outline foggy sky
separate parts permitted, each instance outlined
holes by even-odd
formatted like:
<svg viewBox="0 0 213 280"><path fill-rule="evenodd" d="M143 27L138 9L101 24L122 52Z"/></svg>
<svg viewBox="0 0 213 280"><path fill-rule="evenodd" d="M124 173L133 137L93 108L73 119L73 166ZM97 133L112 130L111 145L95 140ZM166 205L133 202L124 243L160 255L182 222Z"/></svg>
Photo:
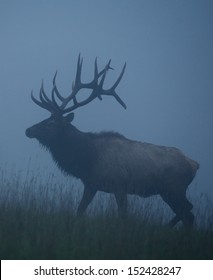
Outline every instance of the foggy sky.
<svg viewBox="0 0 213 280"><path fill-rule="evenodd" d="M98 0L62 0L58 1L0 0L0 128L0 167L15 168L26 172L30 161L33 168L48 168L63 177L53 163L49 154L41 148L35 140L28 139L25 135L25 129L49 116L49 114L34 104L30 97L31 89L37 96L43 78L46 93L51 93L53 75L58 69L57 85L62 95L68 95L75 76L77 57L80 52L83 57L83 81L92 80L95 56L98 58L99 69L103 68L111 57L114 70L108 73L105 88L110 87L118 76L125 62L127 62L126 72L116 91L128 106L126 111L111 97L104 97L102 103L98 100L76 111L73 124L81 130L94 132L111 130L120 132L129 138L151 143L178 147L186 154L200 163L200 169L189 191L201 193L205 192L213 199L213 147L213 131L212 127L213 109L213 1L201 0L160 0L110 0L106 1Z"/></svg>

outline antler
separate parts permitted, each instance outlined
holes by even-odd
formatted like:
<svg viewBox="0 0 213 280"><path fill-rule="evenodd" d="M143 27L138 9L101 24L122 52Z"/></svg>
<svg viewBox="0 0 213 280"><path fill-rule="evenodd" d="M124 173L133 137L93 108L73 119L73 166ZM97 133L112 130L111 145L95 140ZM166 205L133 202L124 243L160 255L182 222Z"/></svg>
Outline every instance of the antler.
<svg viewBox="0 0 213 280"><path fill-rule="evenodd" d="M72 91L70 95L66 98L61 95L58 90L56 85L56 81L57 71L56 72L53 79L53 86L51 100L44 91L43 84L43 80L41 87L39 96L40 100L38 100L34 97L31 91L31 97L34 102L39 106L51 112L51 114L58 114L62 115L69 112L73 111L78 108L87 104L96 98L99 98L101 101L103 95L113 96L125 109L127 108L125 103L122 100L117 94L115 90L122 78L126 67L126 63L125 63L121 72L118 78L114 84L110 89L106 90L103 89L103 85L105 80L106 74L109 69L114 69L110 66L111 60L107 63L104 69L99 72L98 73L97 58L95 59L94 68L94 76L93 80L89 83L81 83L81 76L83 60L79 54L78 58L76 75L75 80L72 85ZM82 88L88 89L92 89L92 91L86 99L82 101L77 101L77 94ZM56 97L62 102L61 105L57 104ZM66 107L72 100L73 104L66 108Z"/></svg>

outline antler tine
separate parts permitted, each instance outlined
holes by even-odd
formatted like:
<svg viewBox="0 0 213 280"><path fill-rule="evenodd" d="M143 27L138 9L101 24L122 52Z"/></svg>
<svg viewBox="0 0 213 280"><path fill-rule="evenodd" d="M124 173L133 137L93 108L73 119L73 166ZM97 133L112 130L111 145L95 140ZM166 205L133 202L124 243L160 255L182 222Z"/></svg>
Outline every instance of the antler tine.
<svg viewBox="0 0 213 280"><path fill-rule="evenodd" d="M115 90L115 89L121 80L125 71L126 65L126 61L125 63L120 74L118 78L114 84L111 88L110 90Z"/></svg>
<svg viewBox="0 0 213 280"><path fill-rule="evenodd" d="M55 90L57 89L53 88L52 91L52 96L51 94L52 98L52 102L54 109L54 111L58 111L58 113L62 114L63 113L61 109L61 108L56 101L55 96Z"/></svg>
<svg viewBox="0 0 213 280"><path fill-rule="evenodd" d="M127 107L123 100L118 96L116 92L113 92L115 93L111 95L121 104L121 106L125 109L127 109Z"/></svg>
<svg viewBox="0 0 213 280"><path fill-rule="evenodd" d="M53 83L52 96L52 100L54 104L58 111L61 111L63 114L63 110L67 104L67 98L64 98L59 92L56 85L56 81L57 71L56 72L53 79ZM57 105L59 104L57 103L55 97L55 93L56 95L61 102L62 100L62 102L61 106Z"/></svg>
<svg viewBox="0 0 213 280"><path fill-rule="evenodd" d="M33 90L31 90L31 99L39 106L43 108L45 108L41 105L43 104L35 98L33 94Z"/></svg>
<svg viewBox="0 0 213 280"><path fill-rule="evenodd" d="M57 72L55 75L53 81L54 88L54 92L55 92L57 96L62 102L61 106L60 107L59 106L60 110L64 110L64 109L71 100L75 101L74 103L78 104L77 103L75 96L80 89L84 87L84 84L81 83L81 75L82 69L83 57L82 59L79 53L77 64L77 69L76 74L75 81L73 81L72 87L72 91L70 95L69 96L65 98L61 96L57 88L55 82ZM54 95L53 93L53 98L55 101Z"/></svg>
<svg viewBox="0 0 213 280"><path fill-rule="evenodd" d="M98 73L97 58L96 56L94 67L94 80L92 82L96 87L98 84L98 79L100 76L101 72L103 72L103 70L99 73ZM102 99L101 95L98 95L99 100L103 100Z"/></svg>
<svg viewBox="0 0 213 280"><path fill-rule="evenodd" d="M64 97L60 94L58 89L56 85L56 82L57 70L54 76L53 81L52 97L52 101L57 109L57 110L61 111L65 108L68 103L72 98L71 96L72 94L66 98ZM56 101L55 96L56 95L61 102L62 100L62 105L61 103L60 107Z"/></svg>
<svg viewBox="0 0 213 280"><path fill-rule="evenodd" d="M43 79L42 82L40 90L40 98L41 102L49 104L51 104L51 101L46 94L44 90L43 83Z"/></svg>
<svg viewBox="0 0 213 280"><path fill-rule="evenodd" d="M110 59L104 68L104 69L99 72L101 73L97 73L97 78L101 77L103 74L109 70L115 70L110 66L111 60L112 59ZM97 57L95 63L97 66Z"/></svg>
<svg viewBox="0 0 213 280"><path fill-rule="evenodd" d="M81 74L82 70L83 58L81 58L80 53L78 57L77 68L75 82L75 86L73 87L78 88L81 86Z"/></svg>
<svg viewBox="0 0 213 280"><path fill-rule="evenodd" d="M47 110L52 113L52 108L50 108L49 104L45 102L37 100L33 95L33 91L31 91L31 98L33 101L35 103L42 108L46 109Z"/></svg>
<svg viewBox="0 0 213 280"><path fill-rule="evenodd" d="M95 80L97 76L98 78L98 68L97 61L97 57L95 58L94 67L94 78Z"/></svg>
<svg viewBox="0 0 213 280"><path fill-rule="evenodd" d="M100 82L98 86L98 90L101 89L102 89L104 81L105 81L106 74L108 69L105 67L104 71L103 69L103 74Z"/></svg>
<svg viewBox="0 0 213 280"><path fill-rule="evenodd" d="M56 101L55 100L53 92L54 88L52 91L52 100L49 99L44 90L43 86L43 82L42 80L42 85L40 91L40 99L42 103L47 105L50 108L51 112L54 112L59 109L59 107Z"/></svg>
<svg viewBox="0 0 213 280"><path fill-rule="evenodd" d="M102 82L102 86L101 83L99 84L101 85L100 90L100 94L103 95L107 95L114 96L116 100L120 103L123 108L126 109L127 107L125 103L123 101L117 94L115 91L115 90L122 78L125 71L126 65L126 63L125 63L120 74L118 78L114 84L110 89L106 90L105 91L102 87L103 83L105 78L106 72L104 74L101 81Z"/></svg>
<svg viewBox="0 0 213 280"><path fill-rule="evenodd" d="M53 89L56 94L56 96L60 99L58 100L64 101L65 98L60 94L58 90L56 85L56 81L57 71L56 72L53 79Z"/></svg>

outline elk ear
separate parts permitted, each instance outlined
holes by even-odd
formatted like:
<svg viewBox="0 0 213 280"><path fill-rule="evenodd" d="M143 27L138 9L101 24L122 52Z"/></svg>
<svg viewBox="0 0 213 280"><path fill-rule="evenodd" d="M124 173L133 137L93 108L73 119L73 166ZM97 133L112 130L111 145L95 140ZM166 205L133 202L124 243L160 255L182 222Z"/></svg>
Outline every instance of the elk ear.
<svg viewBox="0 0 213 280"><path fill-rule="evenodd" d="M68 122L72 122L74 118L74 113L73 112L65 116L65 120Z"/></svg>

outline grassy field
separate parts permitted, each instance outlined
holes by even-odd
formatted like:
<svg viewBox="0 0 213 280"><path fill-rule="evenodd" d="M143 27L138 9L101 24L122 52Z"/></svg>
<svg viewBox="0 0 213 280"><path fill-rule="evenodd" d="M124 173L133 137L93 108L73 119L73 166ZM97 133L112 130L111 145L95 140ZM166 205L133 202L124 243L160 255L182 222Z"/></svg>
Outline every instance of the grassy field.
<svg viewBox="0 0 213 280"><path fill-rule="evenodd" d="M73 186L69 188L65 185L56 183L53 176L42 182L38 172L36 175L28 174L23 178L21 173L12 173L13 175L2 172L0 176L0 259L213 259L213 211L211 204L205 196L199 198L200 203L195 206L195 215L199 221L193 230L189 232L180 227L172 229L164 225L171 215L171 211L157 199L143 200L136 197L129 200L130 215L125 219L119 219L116 215L116 207L113 197L107 194L99 195L89 208L87 214L81 217L76 217L75 212L81 195L82 187L77 188Z"/></svg>

